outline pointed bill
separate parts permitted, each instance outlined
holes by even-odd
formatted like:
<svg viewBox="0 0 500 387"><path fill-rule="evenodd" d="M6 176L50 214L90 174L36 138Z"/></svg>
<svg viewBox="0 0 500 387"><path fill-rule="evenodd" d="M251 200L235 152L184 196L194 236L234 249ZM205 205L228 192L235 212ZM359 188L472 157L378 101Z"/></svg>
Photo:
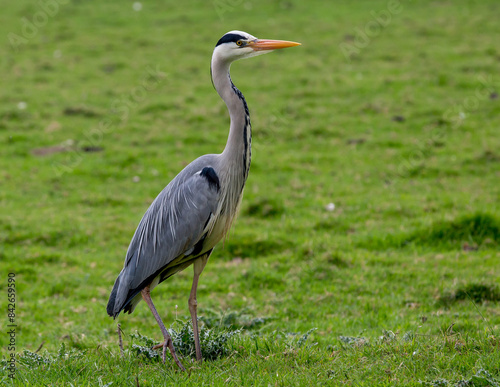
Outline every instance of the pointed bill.
<svg viewBox="0 0 500 387"><path fill-rule="evenodd" d="M285 48L297 46L302 44L296 42L290 41L274 40L262 39L258 39L250 42L248 44L253 50L257 51L268 50L272 50Z"/></svg>

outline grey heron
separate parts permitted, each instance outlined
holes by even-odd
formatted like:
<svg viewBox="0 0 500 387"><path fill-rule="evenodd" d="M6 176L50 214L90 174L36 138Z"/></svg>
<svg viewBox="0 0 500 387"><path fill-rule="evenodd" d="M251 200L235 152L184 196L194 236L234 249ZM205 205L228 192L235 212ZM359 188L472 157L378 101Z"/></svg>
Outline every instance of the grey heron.
<svg viewBox="0 0 500 387"><path fill-rule="evenodd" d="M255 56L283 48L297 46L296 42L260 39L241 31L229 31L218 41L213 52L211 64L211 74L214 87L227 106L230 117L230 128L226 145L222 153L201 156L185 167L159 194L144 215L134 234L126 254L124 266L116 280L107 305L107 313L115 319L121 311L132 313L141 299L145 300L162 331L164 342L153 348L163 348L162 358L165 363L167 346L178 367L185 370L177 356L170 336L152 301L150 293L157 285L190 265L194 266L194 276L188 304L192 320L197 361L202 359L198 332L196 295L199 278L215 246L227 233L237 213L250 166L251 152L251 128L249 111L244 97L231 80L229 72L231 63L236 60Z"/></svg>

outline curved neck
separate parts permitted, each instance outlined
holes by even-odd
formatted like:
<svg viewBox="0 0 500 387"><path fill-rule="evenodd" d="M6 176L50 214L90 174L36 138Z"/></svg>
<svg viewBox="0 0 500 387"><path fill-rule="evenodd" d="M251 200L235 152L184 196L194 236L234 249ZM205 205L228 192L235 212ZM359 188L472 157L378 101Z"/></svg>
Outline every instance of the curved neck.
<svg viewBox="0 0 500 387"><path fill-rule="evenodd" d="M226 104L230 115L230 129L226 147L220 156L224 159L222 165L226 165L243 178L243 185L246 179L250 165L251 153L251 128L249 112L244 96L234 85L231 80L229 72L231 63L214 53L211 65L212 78L215 89Z"/></svg>

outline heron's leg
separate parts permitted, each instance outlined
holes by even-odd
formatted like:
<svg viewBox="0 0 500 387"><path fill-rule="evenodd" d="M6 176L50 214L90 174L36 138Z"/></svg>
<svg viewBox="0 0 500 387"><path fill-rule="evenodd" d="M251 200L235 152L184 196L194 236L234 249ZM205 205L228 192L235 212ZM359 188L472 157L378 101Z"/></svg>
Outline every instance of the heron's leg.
<svg viewBox="0 0 500 387"><path fill-rule="evenodd" d="M199 277L205 266L211 253L209 253L195 261L193 265L194 269L194 274L192 286L188 303L191 316L192 320L194 337L195 343L196 357L199 362L202 358L199 337L198 323L197 318L197 301L196 296Z"/></svg>
<svg viewBox="0 0 500 387"><path fill-rule="evenodd" d="M164 364L166 360L166 348L168 347L172 356L174 360L181 370L185 371L185 368L179 360L174 349L172 340L167 330L152 301L150 293L150 288L148 284L141 292L141 295L148 305L156 320L162 332L164 339L162 357Z"/></svg>

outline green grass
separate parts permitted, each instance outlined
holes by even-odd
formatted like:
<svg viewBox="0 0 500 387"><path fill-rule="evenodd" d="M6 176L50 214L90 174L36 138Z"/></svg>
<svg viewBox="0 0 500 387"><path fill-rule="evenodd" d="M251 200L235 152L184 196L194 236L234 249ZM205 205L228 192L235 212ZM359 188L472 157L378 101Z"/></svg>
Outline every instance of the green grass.
<svg viewBox="0 0 500 387"><path fill-rule="evenodd" d="M0 14L0 77L0 284L1 326L0 359L8 359L7 273L16 273L16 380L9 380L5 360L0 365L0 383L10 385L223 385L454 385L481 386L500 384L500 233L500 139L497 122L500 112L500 51L498 47L498 1L403 1L387 26L376 29L362 45L360 32L388 9L389 1L232 2L210 1L143 3L142 11L133 11L132 2L68 1L31 35L23 35L26 21L42 13L39 2L6 2ZM198 295L199 313L204 331L210 329L222 357L197 364L188 355L180 357L189 372L181 374L169 357L166 365L136 354L134 332L159 341L161 334L147 307L142 303L132 315L120 316L125 352L121 358L115 321L106 316L105 305L136 225L155 196L190 161L202 154L221 152L227 138L228 118L225 106L212 88L209 71L210 57L216 41L230 29L241 29L263 38L296 40L303 46L233 64L231 77L247 98L253 122L253 160L240 215L224 244L217 247L201 278ZM193 271L188 268L154 290L153 298L166 324L180 330L189 318L187 303ZM26 40L13 50L11 33ZM347 59L341 47L348 46L357 51Z"/></svg>

